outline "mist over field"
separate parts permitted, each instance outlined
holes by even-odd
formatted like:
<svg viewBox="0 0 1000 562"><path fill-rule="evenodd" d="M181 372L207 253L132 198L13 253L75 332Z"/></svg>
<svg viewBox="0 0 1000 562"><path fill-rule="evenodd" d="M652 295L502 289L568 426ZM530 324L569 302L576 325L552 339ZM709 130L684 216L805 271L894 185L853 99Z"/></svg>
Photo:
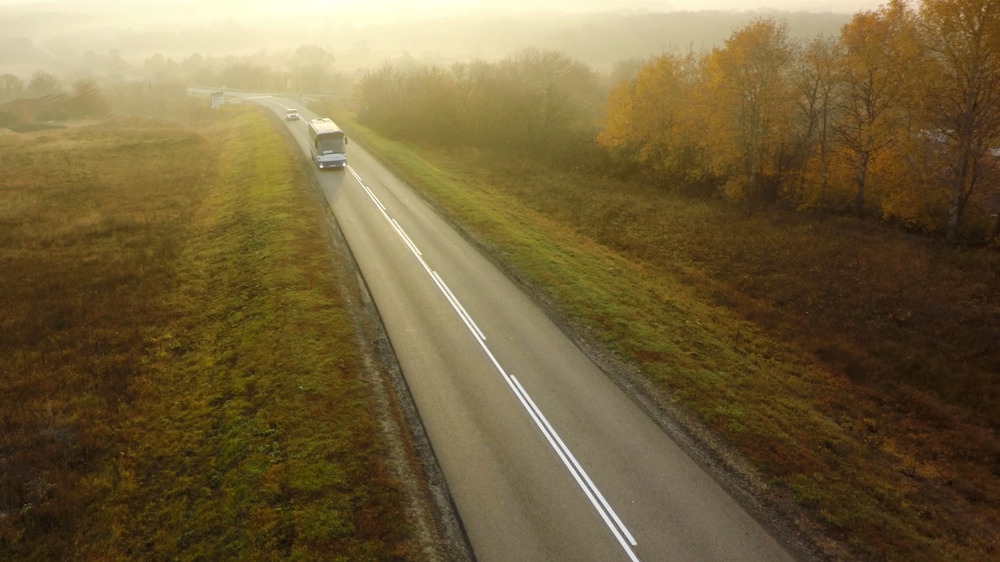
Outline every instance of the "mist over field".
<svg viewBox="0 0 1000 562"><path fill-rule="evenodd" d="M245 57L261 64L280 66L303 44L318 45L334 56L335 70L348 73L404 57L431 64L447 64L474 59L496 60L526 46L557 50L597 68L608 68L621 60L654 56L666 51L700 51L719 44L735 27L764 14L788 20L791 36L807 39L821 33L834 36L849 19L849 12L866 3L836 4L837 13L825 12L821 2L810 11L765 12L748 3L749 9L723 9L724 3L701 3L705 8L720 7L715 11L683 11L696 9L684 2L476 2L332 2L309 0L282 2L205 3L163 0L149 3L72 1L0 3L0 72L27 77L37 70L76 77L94 74L129 73L127 66L139 66L148 58L158 54L176 62L196 54L208 57ZM804 2L770 2L787 10L802 10ZM142 73L132 71L130 78L143 78Z"/></svg>
<svg viewBox="0 0 1000 562"><path fill-rule="evenodd" d="M409 431L384 429L419 412L396 412L390 387L359 378L394 348L377 330L379 315L350 256L382 254L330 243L338 229L323 196L375 198L362 177L413 189L547 306L599 356L624 359L627 374L668 420L678 407L712 439L703 460L731 450L748 464L730 471L766 484L752 502L796 528L796 539L824 560L1000 561L1000 44L1000 0L287 0L128 0L0 0L0 265L0 346L0 560L252 558L460 560L461 538L432 507L435 477ZM319 172L313 115L332 118L350 137L350 170ZM386 430L401 446L379 441Z"/></svg>

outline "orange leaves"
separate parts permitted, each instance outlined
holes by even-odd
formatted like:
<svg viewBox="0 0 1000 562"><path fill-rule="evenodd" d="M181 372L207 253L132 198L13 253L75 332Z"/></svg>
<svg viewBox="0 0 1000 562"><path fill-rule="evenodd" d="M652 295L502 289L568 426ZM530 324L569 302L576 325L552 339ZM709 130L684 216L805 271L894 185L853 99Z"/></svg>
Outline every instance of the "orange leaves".
<svg viewBox="0 0 1000 562"><path fill-rule="evenodd" d="M919 13L902 0L891 0L876 10L856 13L837 38L818 37L807 44L793 45L783 24L764 17L735 30L722 46L696 56L663 55L650 61L630 80L620 83L608 97L604 128L597 141L661 177L746 205L747 213L782 196L798 207L843 211L852 207L858 216L873 215L923 231L946 232L950 239L988 240L999 232L1000 207L1000 0L923 0Z"/></svg>
<svg viewBox="0 0 1000 562"><path fill-rule="evenodd" d="M634 84L629 80L622 80L610 91L605 107L604 127L602 131L597 137L597 142L604 146L611 148L622 148L630 144L633 135L630 126L633 119L632 114L634 91Z"/></svg>
<svg viewBox="0 0 1000 562"><path fill-rule="evenodd" d="M959 225L967 204L981 187L983 179L997 173L997 163L990 150L1000 145L1000 3L995 0L925 0L921 11L923 36L928 52L928 58L935 70L934 88L928 90L926 105L933 128L945 136L942 148L948 158L948 216L947 235L950 241L959 240ZM1000 200L1000 190L995 181L985 185L988 191L983 199L988 212L1000 212L1000 203L990 204L990 200Z"/></svg>
<svg viewBox="0 0 1000 562"><path fill-rule="evenodd" d="M701 119L703 115L698 104L699 97L697 82L698 61L691 55L685 57L663 54L642 67L633 79L621 81L611 92L605 107L604 128L596 140L605 147L623 150L631 154L661 178L675 180L680 176L691 177L692 154L698 152L704 125Z"/></svg>
<svg viewBox="0 0 1000 562"><path fill-rule="evenodd" d="M715 125L711 154L714 168L724 172L730 177L725 193L732 200L745 201L750 212L761 193L760 186L765 176L779 176L784 165L780 160L783 141L789 127L788 118L790 113L789 74L792 52L786 26L771 19L758 19L734 32L726 41L724 49L713 49L705 64L709 108Z"/></svg>

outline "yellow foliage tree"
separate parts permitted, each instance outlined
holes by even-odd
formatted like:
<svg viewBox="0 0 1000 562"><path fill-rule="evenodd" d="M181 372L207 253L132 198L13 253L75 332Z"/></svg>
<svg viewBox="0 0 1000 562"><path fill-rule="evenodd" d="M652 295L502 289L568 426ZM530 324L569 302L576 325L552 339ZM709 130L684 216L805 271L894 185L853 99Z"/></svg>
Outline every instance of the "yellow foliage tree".
<svg viewBox="0 0 1000 562"><path fill-rule="evenodd" d="M727 197L735 201L744 201L748 215L760 196L761 178L767 178L776 184L780 179L782 168L781 156L789 128L792 102L789 75L792 52L788 39L786 26L768 18L756 20L737 30L726 40L723 48L713 49L705 64L705 86L706 94L705 117L708 125L704 134L715 169L728 178L725 190Z"/></svg>
<svg viewBox="0 0 1000 562"><path fill-rule="evenodd" d="M799 205L803 207L826 207L829 187L832 150L833 125L836 119L840 83L836 66L839 55L839 44L830 38L819 36L808 44L794 61L792 77L797 110L796 117L800 145L806 152L796 192Z"/></svg>
<svg viewBox="0 0 1000 562"><path fill-rule="evenodd" d="M696 115L696 76L697 62L693 54L683 57L664 53L639 69L634 79L621 80L611 91L605 108L604 127L596 140L605 147L624 150L659 176L681 181L696 181L701 166L695 124L699 120Z"/></svg>
<svg viewBox="0 0 1000 562"><path fill-rule="evenodd" d="M947 239L953 242L958 242L960 222L968 202L985 178L996 174L997 159L991 150L1000 145L1000 0L924 0L921 10L924 42L928 48L935 71L926 75L937 78L927 88L927 105L936 134L942 135L942 147L948 161ZM995 183L992 191L1000 193Z"/></svg>
<svg viewBox="0 0 1000 562"><path fill-rule="evenodd" d="M843 104L843 116L835 127L840 145L855 165L855 213L863 217L870 164L898 137L903 138L913 131L906 131L912 113L907 111L913 83L918 77L919 46L912 12L902 0L893 0L876 11L864 11L855 14L851 22L844 26L840 38L843 54L840 65L840 74L844 85Z"/></svg>

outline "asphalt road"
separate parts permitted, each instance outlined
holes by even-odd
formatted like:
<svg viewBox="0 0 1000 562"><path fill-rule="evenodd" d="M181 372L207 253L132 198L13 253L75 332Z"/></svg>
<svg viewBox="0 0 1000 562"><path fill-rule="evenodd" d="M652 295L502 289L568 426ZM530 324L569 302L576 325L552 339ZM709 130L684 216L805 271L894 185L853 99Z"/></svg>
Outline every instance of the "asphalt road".
<svg viewBox="0 0 1000 562"><path fill-rule="evenodd" d="M401 182L355 142L348 145L348 169L316 172L320 183L374 299L476 555L479 561L588 561L645 560L708 561L793 560L790 554L589 360L532 301ZM308 157L306 122L313 114L292 100L264 97L253 100L283 116L286 107L298 108L304 120L286 122Z"/></svg>

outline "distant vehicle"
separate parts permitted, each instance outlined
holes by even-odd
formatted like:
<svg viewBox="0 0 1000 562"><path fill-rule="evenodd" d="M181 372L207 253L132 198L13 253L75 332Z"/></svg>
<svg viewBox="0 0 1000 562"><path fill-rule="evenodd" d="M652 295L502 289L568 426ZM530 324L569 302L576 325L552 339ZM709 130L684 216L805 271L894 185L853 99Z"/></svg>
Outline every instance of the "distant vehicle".
<svg viewBox="0 0 1000 562"><path fill-rule="evenodd" d="M295 109L290 108L286 110L286 120L290 121L293 120L299 120L300 118L298 111Z"/></svg>
<svg viewBox="0 0 1000 562"><path fill-rule="evenodd" d="M308 127L312 156L318 168L342 168L347 165L346 154L346 148L348 140L344 132L329 118L322 118L309 121Z"/></svg>

